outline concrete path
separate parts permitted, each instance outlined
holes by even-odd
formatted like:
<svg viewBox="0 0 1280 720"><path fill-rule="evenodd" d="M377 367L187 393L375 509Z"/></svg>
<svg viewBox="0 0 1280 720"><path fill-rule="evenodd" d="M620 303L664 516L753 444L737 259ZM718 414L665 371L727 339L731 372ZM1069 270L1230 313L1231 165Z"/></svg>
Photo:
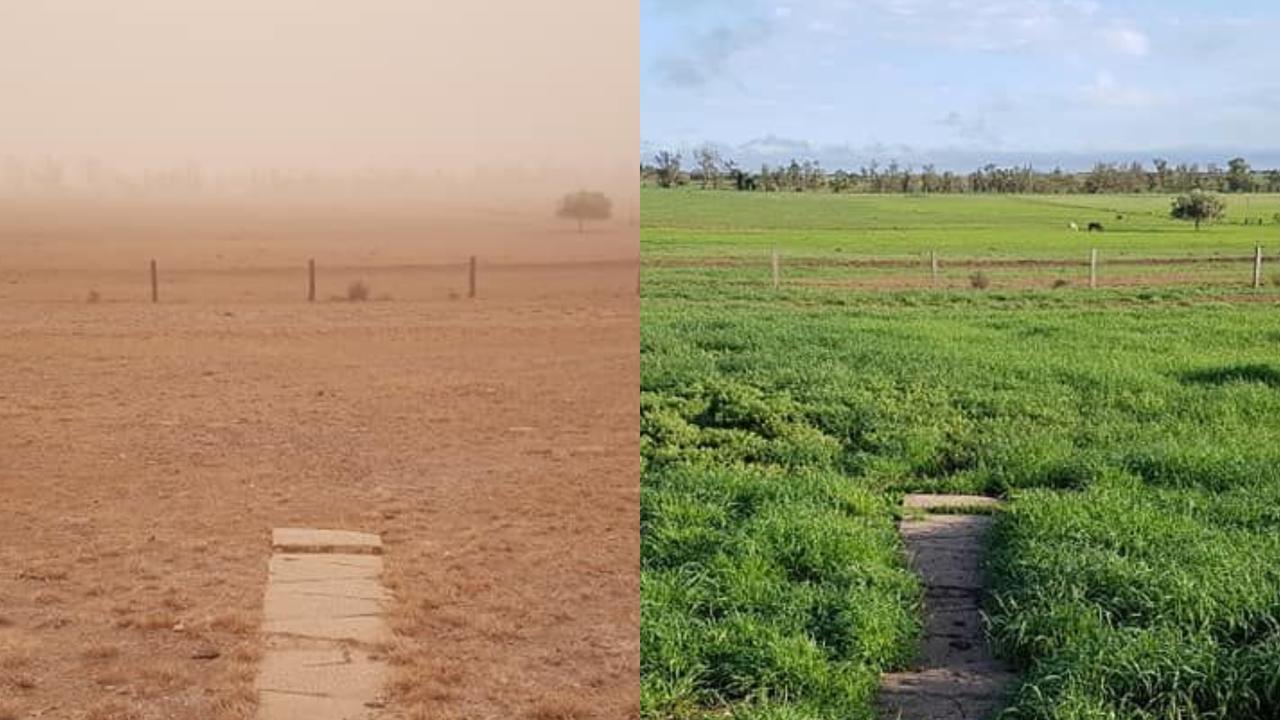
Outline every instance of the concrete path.
<svg viewBox="0 0 1280 720"><path fill-rule="evenodd" d="M273 531L273 549L264 604L265 649L258 676L258 720L370 720L378 717L382 689L387 678L386 663L376 653L377 645L391 638L383 613L390 598L380 582L382 565L380 537L374 535L342 531L280 528Z"/></svg>
<svg viewBox="0 0 1280 720"><path fill-rule="evenodd" d="M943 511L918 520L905 520L899 525L914 569L919 573L925 586L926 634L915 669L881 677L880 716L883 720L985 720L998 712L1016 676L993 656L987 646L981 606L985 536L993 521L989 514L956 514L957 508L995 508L999 501L981 496L934 495L908 495L903 506L925 511Z"/></svg>

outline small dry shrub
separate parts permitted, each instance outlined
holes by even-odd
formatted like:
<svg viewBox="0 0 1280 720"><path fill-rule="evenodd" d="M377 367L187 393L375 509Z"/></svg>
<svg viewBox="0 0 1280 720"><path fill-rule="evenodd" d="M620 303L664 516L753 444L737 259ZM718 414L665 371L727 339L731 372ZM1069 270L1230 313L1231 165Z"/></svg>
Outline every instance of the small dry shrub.
<svg viewBox="0 0 1280 720"><path fill-rule="evenodd" d="M1070 285L1070 281L1064 278L1058 278L1053 281L1052 286L1055 289L1059 289Z"/></svg>
<svg viewBox="0 0 1280 720"><path fill-rule="evenodd" d="M370 289L368 285L362 281L358 280L351 283L347 289L347 300L353 302L360 302L368 300L370 295Z"/></svg>
<svg viewBox="0 0 1280 720"><path fill-rule="evenodd" d="M969 281L972 288L981 290L986 289L990 286L990 278L982 271L973 272L969 277Z"/></svg>
<svg viewBox="0 0 1280 720"><path fill-rule="evenodd" d="M91 289L88 293L87 298L87 302L91 304L95 304L101 302L101 295L97 290Z"/></svg>

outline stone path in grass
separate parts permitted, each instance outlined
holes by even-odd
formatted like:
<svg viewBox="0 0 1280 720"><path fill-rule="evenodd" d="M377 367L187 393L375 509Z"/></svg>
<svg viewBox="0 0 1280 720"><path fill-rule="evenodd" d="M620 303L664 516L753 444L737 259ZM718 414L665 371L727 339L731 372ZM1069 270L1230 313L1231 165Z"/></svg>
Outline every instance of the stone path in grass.
<svg viewBox="0 0 1280 720"><path fill-rule="evenodd" d="M927 513L922 519L907 518L899 525L913 566L925 585L925 636L916 667L907 671L885 674L881 680L880 717L884 720L981 720L995 716L1016 676L990 652L980 611L985 537L993 521L990 514L963 514L967 509L990 511L1000 504L995 499L978 496L944 495L908 495L904 500L904 507Z"/></svg>
<svg viewBox="0 0 1280 720"><path fill-rule="evenodd" d="M382 571L381 542L377 535L344 531L280 528L273 531L273 550L264 605L264 652L257 681L259 699L258 720L370 720L377 717L387 673L387 665L376 649L391 636L383 614L389 598L379 579Z"/></svg>

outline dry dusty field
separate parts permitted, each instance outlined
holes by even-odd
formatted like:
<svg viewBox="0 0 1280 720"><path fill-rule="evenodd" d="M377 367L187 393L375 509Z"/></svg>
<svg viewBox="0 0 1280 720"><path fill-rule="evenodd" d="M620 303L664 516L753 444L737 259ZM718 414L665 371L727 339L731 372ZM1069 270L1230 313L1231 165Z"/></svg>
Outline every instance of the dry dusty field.
<svg viewBox="0 0 1280 720"><path fill-rule="evenodd" d="M638 314L635 231L561 236L553 226L513 240L508 227L482 238L431 239L433 226L367 210L338 217L229 208L178 210L7 206L0 218L0 718L134 719L252 718L261 602L272 526L303 525L379 532L384 537L396 640L386 649L396 668L386 715L392 718L579 720L638 716ZM301 261L312 255L349 274L321 274L321 302L305 304ZM162 278L162 303L146 303L145 261L152 255L188 276ZM465 287L465 271L449 264L482 248L481 297L449 299ZM391 298L363 303L327 301L356 276Z"/></svg>

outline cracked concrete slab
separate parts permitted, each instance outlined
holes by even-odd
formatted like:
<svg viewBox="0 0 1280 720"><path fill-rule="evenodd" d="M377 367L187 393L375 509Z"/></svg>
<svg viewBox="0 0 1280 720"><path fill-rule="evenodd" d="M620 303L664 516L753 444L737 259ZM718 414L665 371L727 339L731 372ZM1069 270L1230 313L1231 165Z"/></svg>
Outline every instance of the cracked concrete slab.
<svg viewBox="0 0 1280 720"><path fill-rule="evenodd" d="M277 528L273 530L272 547L275 552L296 553L381 554L382 546L380 537L375 534L350 531L303 528Z"/></svg>
<svg viewBox="0 0 1280 720"><path fill-rule="evenodd" d="M925 586L925 633L915 667L907 671L882 675L879 703L882 720L979 720L992 717L999 711L1016 676L990 652L980 607L983 590L983 563L986 536L993 522L991 515L941 514L901 522L899 531L906 545L909 562ZM973 496L907 496L908 507L948 510L970 507L989 507L992 499Z"/></svg>
<svg viewBox="0 0 1280 720"><path fill-rule="evenodd" d="M981 509L997 509L1000 505L999 499L986 496L972 495L909 494L903 497L903 507L931 511L941 511L970 508Z"/></svg>
<svg viewBox="0 0 1280 720"><path fill-rule="evenodd" d="M376 699L381 691L384 679L384 663L364 649L331 644L307 647L305 643L282 641L265 652L259 675L259 717L274 720L317 720L331 718L343 720L373 720L377 718Z"/></svg>
<svg viewBox="0 0 1280 720"><path fill-rule="evenodd" d="M384 616L391 596L381 584L381 539L372 534L283 527L273 532L272 544L276 551L269 561L268 583L264 598L264 625L266 646L258 677L258 720L371 720L379 717L380 694L387 677L386 661L378 654L378 646L392 637Z"/></svg>

